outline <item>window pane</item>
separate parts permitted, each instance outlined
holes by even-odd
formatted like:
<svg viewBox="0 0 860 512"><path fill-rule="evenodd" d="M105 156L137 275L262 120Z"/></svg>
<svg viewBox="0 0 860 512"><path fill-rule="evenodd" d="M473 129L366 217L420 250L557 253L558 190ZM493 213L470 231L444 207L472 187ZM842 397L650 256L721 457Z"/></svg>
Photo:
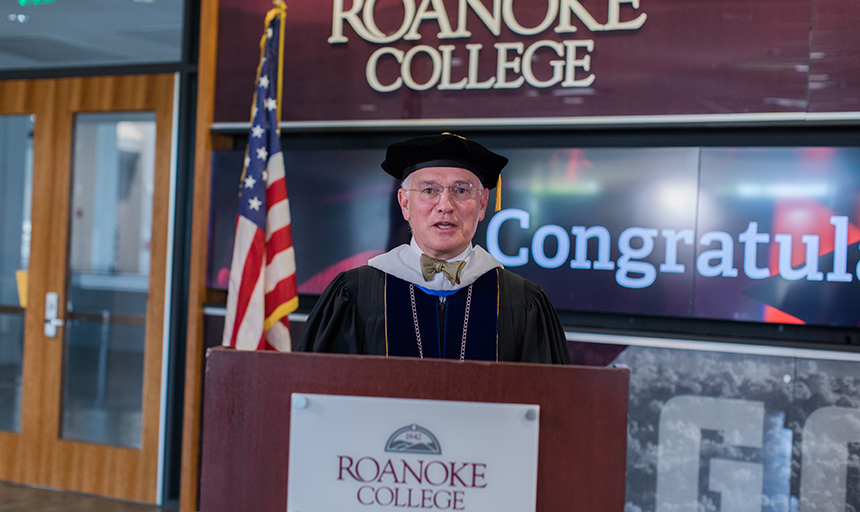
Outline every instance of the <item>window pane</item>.
<svg viewBox="0 0 860 512"><path fill-rule="evenodd" d="M63 438L140 448L146 306L148 294L155 143L155 113L80 114L76 118L73 166L67 326L66 330L63 427Z"/></svg>
<svg viewBox="0 0 860 512"><path fill-rule="evenodd" d="M20 432L21 389L24 337L24 314L26 303L26 287L30 245L33 146L32 142L33 120L29 115L0 116L0 242L0 334L0 431Z"/></svg>
<svg viewBox="0 0 860 512"><path fill-rule="evenodd" d="M91 0L87 2L49 1L20 1L0 2L0 70L34 69L172 63L181 61L182 33L184 13L184 0L136 0L122 3L121 7L113 0Z"/></svg>

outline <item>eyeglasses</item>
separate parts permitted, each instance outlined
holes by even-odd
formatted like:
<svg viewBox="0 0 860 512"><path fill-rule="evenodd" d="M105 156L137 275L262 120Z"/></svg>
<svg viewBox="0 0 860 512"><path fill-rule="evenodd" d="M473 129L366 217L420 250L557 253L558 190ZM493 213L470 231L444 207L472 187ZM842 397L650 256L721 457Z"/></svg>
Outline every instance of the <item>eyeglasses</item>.
<svg viewBox="0 0 860 512"><path fill-rule="evenodd" d="M449 197L458 202L462 202L474 199L479 191L479 189L469 182L456 182L447 188L435 183L424 183L413 189L403 189L405 190L418 192L418 199L430 203L435 203L441 197L443 190L447 189L449 192Z"/></svg>

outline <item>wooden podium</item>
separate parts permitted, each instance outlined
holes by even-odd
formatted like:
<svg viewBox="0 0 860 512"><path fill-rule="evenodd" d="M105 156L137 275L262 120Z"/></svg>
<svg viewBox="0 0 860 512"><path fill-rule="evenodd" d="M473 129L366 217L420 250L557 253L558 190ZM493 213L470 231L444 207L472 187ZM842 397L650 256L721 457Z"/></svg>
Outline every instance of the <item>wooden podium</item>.
<svg viewBox="0 0 860 512"><path fill-rule="evenodd" d="M624 508L629 374L628 370L570 366L448 361L300 353L243 352L227 349L212 349L207 356L203 418L200 500L200 512L239 511L286 512L291 393L299 393L503 403L540 404L540 424L538 454L537 510L543 512L622 512Z"/></svg>

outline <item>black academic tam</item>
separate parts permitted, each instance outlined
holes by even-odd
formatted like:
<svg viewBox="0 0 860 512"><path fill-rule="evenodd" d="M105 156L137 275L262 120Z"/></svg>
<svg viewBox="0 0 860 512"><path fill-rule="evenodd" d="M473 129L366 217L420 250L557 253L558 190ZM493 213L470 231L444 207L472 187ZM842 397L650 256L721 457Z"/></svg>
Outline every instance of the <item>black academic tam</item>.
<svg viewBox="0 0 860 512"><path fill-rule="evenodd" d="M404 179L414 171L429 167L456 167L468 170L477 176L485 188L491 189L495 187L502 169L507 165L508 159L489 150L480 144L448 132L442 134L423 136L396 143L388 147L385 160L381 165L386 172L397 179Z"/></svg>

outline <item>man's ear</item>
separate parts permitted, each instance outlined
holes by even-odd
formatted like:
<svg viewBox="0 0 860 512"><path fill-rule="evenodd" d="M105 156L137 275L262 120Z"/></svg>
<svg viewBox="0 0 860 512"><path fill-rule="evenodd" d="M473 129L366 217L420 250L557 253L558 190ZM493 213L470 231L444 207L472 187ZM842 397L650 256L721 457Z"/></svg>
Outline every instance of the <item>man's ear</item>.
<svg viewBox="0 0 860 512"><path fill-rule="evenodd" d="M398 200L404 220L409 221L410 219L408 205L409 197L405 190L399 188L397 194Z"/></svg>
<svg viewBox="0 0 860 512"><path fill-rule="evenodd" d="M484 219L486 210L488 203L489 190L485 186L481 192L480 203L480 211L478 219L480 221Z"/></svg>

